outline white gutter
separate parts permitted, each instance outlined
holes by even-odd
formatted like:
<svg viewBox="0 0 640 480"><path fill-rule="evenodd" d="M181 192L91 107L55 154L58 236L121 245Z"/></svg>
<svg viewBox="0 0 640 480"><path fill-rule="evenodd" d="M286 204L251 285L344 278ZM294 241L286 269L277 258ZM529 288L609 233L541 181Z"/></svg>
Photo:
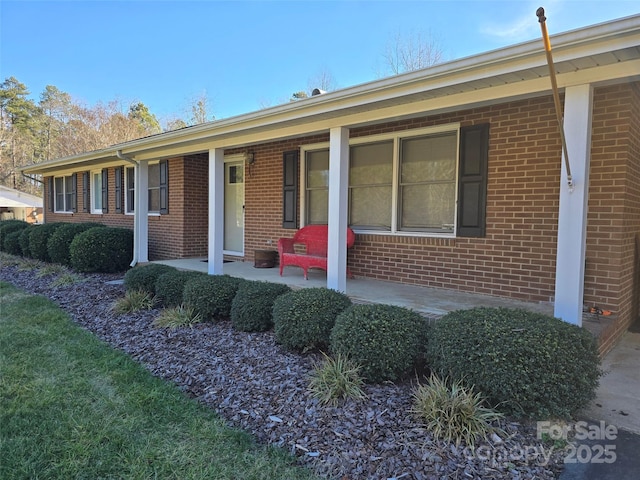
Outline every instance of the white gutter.
<svg viewBox="0 0 640 480"><path fill-rule="evenodd" d="M140 233L139 230L139 208L134 208L134 227L133 231L134 235L133 242L133 257L130 266L133 267L138 263L138 241ZM134 176L135 180L134 199L134 205L137 203L135 199L139 194L139 178L140 176L138 172L139 168L139 162L130 157L123 155L121 150L116 150L116 156L120 159L128 162L134 165Z"/></svg>

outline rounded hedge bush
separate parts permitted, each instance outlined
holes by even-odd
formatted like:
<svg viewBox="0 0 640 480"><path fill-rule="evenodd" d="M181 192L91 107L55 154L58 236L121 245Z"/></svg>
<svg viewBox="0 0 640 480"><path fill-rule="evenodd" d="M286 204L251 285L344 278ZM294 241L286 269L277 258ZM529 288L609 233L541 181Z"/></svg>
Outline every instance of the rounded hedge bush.
<svg viewBox="0 0 640 480"><path fill-rule="evenodd" d="M0 251L6 251L4 246L7 236L12 233L26 229L29 225L28 223L21 220L16 220L12 219L10 220L6 220L0 221Z"/></svg>
<svg viewBox="0 0 640 480"><path fill-rule="evenodd" d="M97 272L112 273L125 271L131 262L133 254L133 233L130 229L105 227L100 227L87 230L76 235L70 246L70 258L72 268L80 272Z"/></svg>
<svg viewBox="0 0 640 480"><path fill-rule="evenodd" d="M183 298L185 305L191 306L205 321L212 320L220 320L229 318L233 300L240 285L244 280L226 275L202 275L191 279L186 283L183 293Z"/></svg>
<svg viewBox="0 0 640 480"><path fill-rule="evenodd" d="M155 293L158 300L166 307L176 307L183 304L183 294L185 285L189 280L199 276L205 276L206 274L194 271L177 271L165 272L158 276L155 286Z"/></svg>
<svg viewBox="0 0 640 480"><path fill-rule="evenodd" d="M167 265L159 264L146 264L148 265L137 266L127 271L124 277L124 284L126 291L143 291L155 296L156 290L156 284L159 277L164 274L171 272L178 272L175 268Z"/></svg>
<svg viewBox="0 0 640 480"><path fill-rule="evenodd" d="M234 328L240 331L251 332L256 332L267 331L273 327L273 319L272 315L273 305L277 297L291 291L287 285L275 283L252 281L245 281L239 288L232 302L231 315L231 320Z"/></svg>
<svg viewBox="0 0 640 480"><path fill-rule="evenodd" d="M4 246L3 250L7 253L13 255L21 256L22 252L19 241L23 230L16 230L4 235Z"/></svg>
<svg viewBox="0 0 640 480"><path fill-rule="evenodd" d="M342 293L325 288L303 288L303 289L284 294L277 298L273 307L273 317L276 341L288 349L293 350L325 349L329 346L331 332L337 316L352 304L351 300Z"/></svg>
<svg viewBox="0 0 640 480"><path fill-rule="evenodd" d="M104 225L96 223L63 223L49 238L47 242L47 249L49 258L52 262L67 266L70 266L70 245L77 234L96 227L104 227Z"/></svg>
<svg viewBox="0 0 640 480"><path fill-rule="evenodd" d="M568 417L584 406L594 397L600 374L598 353L596 340L591 333L584 329L550 316L518 309L496 308L477 308L452 312L435 322L430 335L428 356L432 369L440 375L462 380L476 388L499 410L507 414L536 418Z"/></svg>
<svg viewBox="0 0 640 480"><path fill-rule="evenodd" d="M41 225L40 225L29 232L29 245L31 257L46 262L51 262L48 251L48 240L64 223L46 223Z"/></svg>
<svg viewBox="0 0 640 480"><path fill-rule="evenodd" d="M35 225L31 224L26 228L21 230L20 239L19 237L19 242L21 249L21 255L24 257L31 257L30 242L30 234L35 228L39 228L40 225Z"/></svg>
<svg viewBox="0 0 640 480"><path fill-rule="evenodd" d="M361 374L369 382L393 381L406 377L423 357L426 350L428 323L419 313L403 307L380 304L368 304L366 305L354 305L339 315L331 334L331 353L345 355L362 366Z"/></svg>

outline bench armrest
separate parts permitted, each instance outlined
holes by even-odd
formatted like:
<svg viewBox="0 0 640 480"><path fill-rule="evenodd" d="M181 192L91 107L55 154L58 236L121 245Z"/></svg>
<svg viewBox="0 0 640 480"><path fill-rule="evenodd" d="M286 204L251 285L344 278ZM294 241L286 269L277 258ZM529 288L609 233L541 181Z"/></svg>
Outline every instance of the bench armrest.
<svg viewBox="0 0 640 480"><path fill-rule="evenodd" d="M280 238L278 241L278 252L280 256L284 253L295 253L294 244L294 243L293 239L289 238Z"/></svg>

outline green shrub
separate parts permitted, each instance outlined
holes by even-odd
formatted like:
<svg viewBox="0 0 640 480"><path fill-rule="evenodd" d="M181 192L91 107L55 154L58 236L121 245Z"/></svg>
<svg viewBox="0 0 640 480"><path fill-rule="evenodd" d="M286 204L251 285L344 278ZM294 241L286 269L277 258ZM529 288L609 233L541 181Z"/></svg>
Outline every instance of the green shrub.
<svg viewBox="0 0 640 480"><path fill-rule="evenodd" d="M40 225L35 225L31 224L26 228L22 229L20 235L19 242L21 250L21 254L23 257L32 258L30 247L30 235L33 230L40 227Z"/></svg>
<svg viewBox="0 0 640 480"><path fill-rule="evenodd" d="M133 255L133 233L130 229L105 227L100 227L87 230L76 235L70 246L71 267L80 272L99 272L112 273L125 271L128 267Z"/></svg>
<svg viewBox="0 0 640 480"><path fill-rule="evenodd" d="M5 251L5 241L8 235L14 232L21 231L29 226L29 224L21 220L15 220L10 220L0 221L0 251Z"/></svg>
<svg viewBox="0 0 640 480"><path fill-rule="evenodd" d="M158 277L169 272L178 272L175 268L167 265L159 264L146 264L148 265L137 266L127 271L124 277L124 286L127 291L134 290L141 290L149 293L155 296L156 290L156 284Z"/></svg>
<svg viewBox="0 0 640 480"><path fill-rule="evenodd" d="M61 223L47 223L38 226L29 232L29 245L31 257L38 260L46 262L50 261L47 244L49 239L63 224Z"/></svg>
<svg viewBox="0 0 640 480"><path fill-rule="evenodd" d="M362 389L364 382L360 374L361 366L341 354L332 358L323 353L325 359L324 363L315 367L310 376L309 389L313 397L318 399L323 404L335 405L342 399L347 399L362 400L368 398Z"/></svg>
<svg viewBox="0 0 640 480"><path fill-rule="evenodd" d="M418 384L413 393L413 402L411 410L420 420L424 422L427 429L437 437L441 438L448 442L454 442L457 446L463 441L469 446L473 446L478 437L486 439L489 434L497 430L490 422L503 418L502 414L483 406L483 399L480 393L474 392L472 388L467 388L459 381L450 382L439 378L432 374L427 385Z"/></svg>
<svg viewBox="0 0 640 480"><path fill-rule="evenodd" d="M4 235L3 251L7 253L12 255L16 255L21 256L22 252L19 241L23 229L17 230Z"/></svg>
<svg viewBox="0 0 640 480"><path fill-rule="evenodd" d="M205 276L206 274L194 271L177 271L165 272L158 276L155 286L155 293L158 301L166 307L175 307L180 306L183 302L183 293L185 285L190 279L201 276Z"/></svg>
<svg viewBox="0 0 640 480"><path fill-rule="evenodd" d="M204 321L225 319L229 318L231 309L232 302L240 285L243 280L226 275L203 275L192 278L186 283L183 294L184 301L185 305L192 307L196 313L200 315Z"/></svg>
<svg viewBox="0 0 640 480"><path fill-rule="evenodd" d="M103 227L103 225L96 223L64 223L50 236L47 242L47 249L49 258L52 262L67 266L70 266L70 245L77 234L96 227Z"/></svg>
<svg viewBox="0 0 640 480"><path fill-rule="evenodd" d="M274 302L278 296L292 291L287 285L267 282L247 281L240 286L232 302L231 315L231 320L234 327L239 331L254 332L267 331L273 327L272 311Z"/></svg>
<svg viewBox="0 0 640 480"><path fill-rule="evenodd" d="M345 355L362 365L362 373L365 380L372 382L391 381L403 378L410 373L424 355L427 337L427 322L419 313L402 307L379 304L369 304L367 305L355 305L341 313L337 318L331 334L331 349L333 353Z"/></svg>
<svg viewBox="0 0 640 480"><path fill-rule="evenodd" d="M273 317L276 341L291 350L307 350L315 348L325 349L329 346L331 332L338 314L353 304L350 299L342 293L324 288L306 288L281 295L275 300L273 308Z"/></svg>
<svg viewBox="0 0 640 480"><path fill-rule="evenodd" d="M487 398L490 403L504 413L535 418L568 417L584 406L594 397L600 373L598 352L595 338L586 330L550 316L518 309L496 308L476 308L451 312L435 322L430 337L428 355L432 369L441 376L449 376L455 380L462 380L468 385L472 385Z"/></svg>

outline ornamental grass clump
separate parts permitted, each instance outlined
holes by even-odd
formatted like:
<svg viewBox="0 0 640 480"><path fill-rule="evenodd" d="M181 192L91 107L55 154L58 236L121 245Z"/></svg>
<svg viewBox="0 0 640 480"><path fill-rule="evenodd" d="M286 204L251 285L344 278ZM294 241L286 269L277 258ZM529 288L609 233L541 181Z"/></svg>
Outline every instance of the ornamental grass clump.
<svg viewBox="0 0 640 480"><path fill-rule="evenodd" d="M434 436L459 445L463 442L472 447L479 438L486 439L489 434L501 430L490 423L504 418L502 414L484 406L482 395L471 388L467 388L459 380L449 381L432 374L426 385L419 384L412 394L413 400L411 411L425 426Z"/></svg>
<svg viewBox="0 0 640 480"><path fill-rule="evenodd" d="M126 291L125 296L115 301L112 307L112 310L117 313L130 313L145 310L151 310L155 304L155 298L149 293L143 290L129 290L131 291Z"/></svg>
<svg viewBox="0 0 640 480"><path fill-rule="evenodd" d="M276 300L279 296L292 291L287 285L275 283L254 281L246 281L241 284L232 302L231 315L232 326L237 330L247 332L260 332L270 330L273 326L273 319L272 315L273 305Z"/></svg>
<svg viewBox="0 0 640 480"><path fill-rule="evenodd" d="M506 414L534 418L569 418L594 398L600 373L596 338L587 330L550 316L519 309L497 308L475 308L451 312L435 322L431 331L427 357L432 370L441 376L463 381L483 394L491 405Z"/></svg>
<svg viewBox="0 0 640 480"><path fill-rule="evenodd" d="M305 351L316 348L321 349L326 349L330 342L331 331L338 315L352 304L351 300L344 294L327 288L305 288L279 296L274 302L273 311L274 328L276 341L289 350L300 351Z"/></svg>
<svg viewBox="0 0 640 480"><path fill-rule="evenodd" d="M324 361L316 366L310 375L309 390L314 398L318 399L321 404L336 406L340 400L352 399L357 400L365 400L367 397L363 390L364 382L360 374L361 366L357 364L343 355L337 355L334 357L330 357L323 353Z"/></svg>
<svg viewBox="0 0 640 480"><path fill-rule="evenodd" d="M425 319L417 312L402 307L378 304L354 305L340 314L337 318L331 334L331 352L347 356L362 366L362 374L366 381L374 383L399 380L407 377L422 360L426 349L428 325Z"/></svg>
<svg viewBox="0 0 640 480"><path fill-rule="evenodd" d="M200 323L202 319L201 315L197 314L193 308L188 306L180 305L178 306L163 309L158 317L153 322L154 326L162 328L168 328L172 329L182 327L191 327L195 324Z"/></svg>

